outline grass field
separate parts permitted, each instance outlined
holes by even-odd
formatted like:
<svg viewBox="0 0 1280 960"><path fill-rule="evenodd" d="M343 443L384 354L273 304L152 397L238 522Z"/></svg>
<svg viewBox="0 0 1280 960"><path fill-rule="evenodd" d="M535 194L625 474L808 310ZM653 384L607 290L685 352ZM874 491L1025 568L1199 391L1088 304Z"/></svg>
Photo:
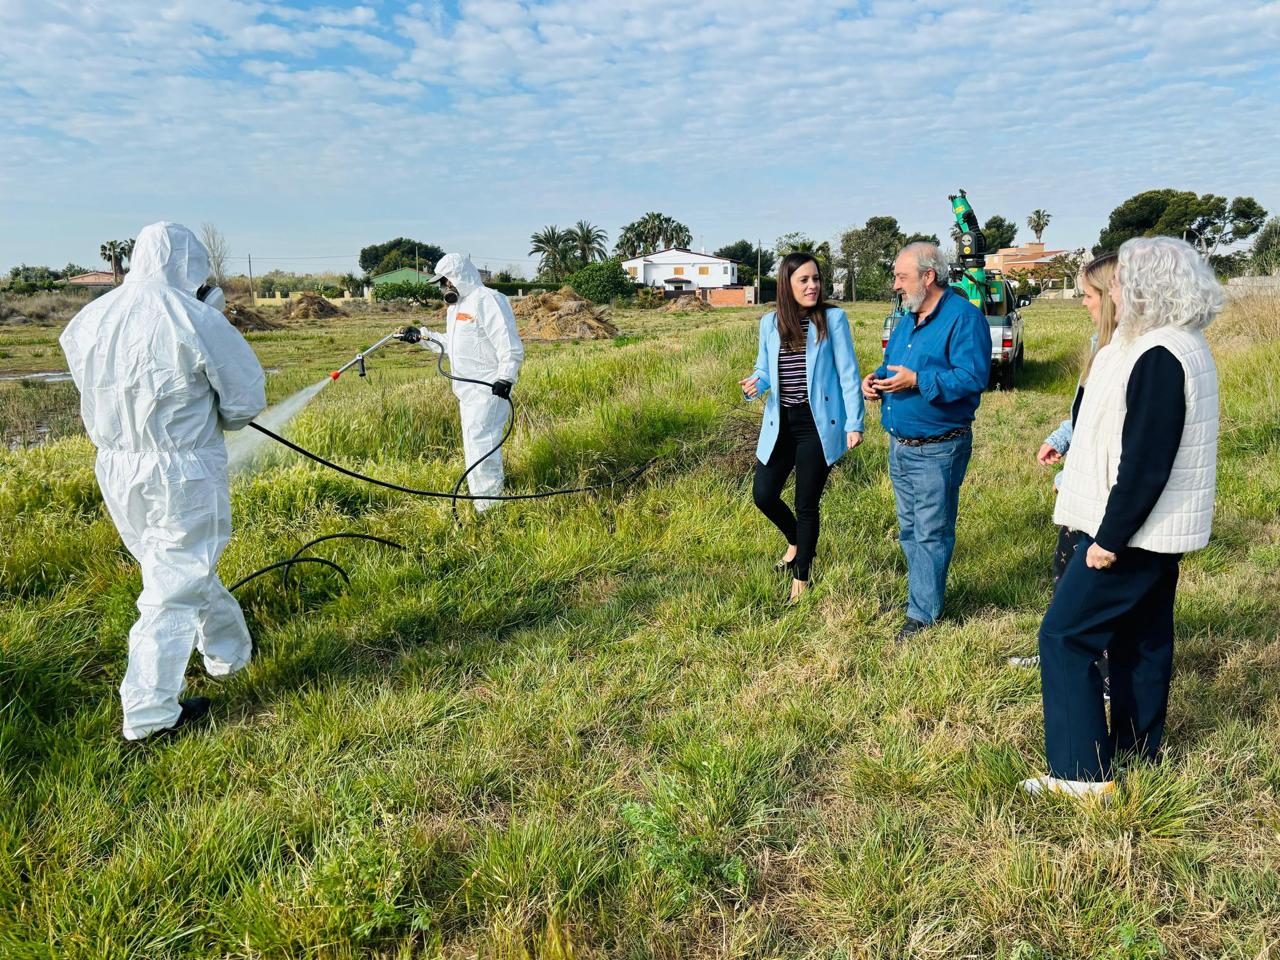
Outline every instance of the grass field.
<svg viewBox="0 0 1280 960"><path fill-rule="evenodd" d="M140 576L101 509L89 444L66 419L67 399L20 386L0 395L0 429L63 412L59 439L0 458L0 957L888 958L1276 957L1280 950L1280 339L1270 305L1234 306L1215 332L1223 398L1218 518L1212 546L1185 559L1178 603L1178 648L1165 762L1124 771L1117 801L1105 807L1021 797L1017 780L1043 771L1038 674L1005 666L1006 655L1030 652L1049 594L1052 488L1033 453L1066 412L1088 323L1080 307L1039 302L1027 311L1027 373L1019 390L984 397L962 507L946 620L904 650L892 646L905 590L883 434L872 411L865 444L832 474L812 593L794 609L772 564L784 545L749 500L758 407L743 405L736 383L754 358L755 312L685 316L621 313L618 342L532 346L516 395L520 418L506 457L512 492L601 477L658 458L640 483L601 494L515 504L454 526L447 505L376 490L286 455L233 485L235 533L220 568L227 583L324 533L348 529L396 538L407 552L343 543L315 551L348 567L351 586L317 569L291 594L270 574L239 593L259 648L247 671L218 683L191 669L189 691L216 697L212 723L163 745L125 748L117 695ZM324 391L287 430L298 442L390 480L446 490L460 469L456 406L424 356L398 346ZM318 379L390 326L379 318L252 336L275 401ZM0 370L62 367L53 327L0 328ZM851 308L863 370L878 358L881 304Z"/></svg>

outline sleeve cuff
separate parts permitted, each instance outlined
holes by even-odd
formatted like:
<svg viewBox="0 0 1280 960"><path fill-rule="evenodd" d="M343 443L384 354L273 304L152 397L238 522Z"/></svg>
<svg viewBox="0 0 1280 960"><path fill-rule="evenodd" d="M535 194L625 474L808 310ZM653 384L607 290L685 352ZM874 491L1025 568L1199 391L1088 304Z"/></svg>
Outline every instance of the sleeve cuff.
<svg viewBox="0 0 1280 960"><path fill-rule="evenodd" d="M926 371L917 374L917 388L921 395L927 400L931 402L936 399L938 394L937 375L935 371Z"/></svg>

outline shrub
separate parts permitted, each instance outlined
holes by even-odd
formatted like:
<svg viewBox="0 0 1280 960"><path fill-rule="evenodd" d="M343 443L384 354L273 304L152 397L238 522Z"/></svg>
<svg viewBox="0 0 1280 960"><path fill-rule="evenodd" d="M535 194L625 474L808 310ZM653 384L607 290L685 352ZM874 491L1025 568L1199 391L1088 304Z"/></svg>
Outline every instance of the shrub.
<svg viewBox="0 0 1280 960"><path fill-rule="evenodd" d="M606 304L621 296L631 293L634 288L634 284L617 259L610 259L604 261L588 264L570 276L567 282L579 295L599 304Z"/></svg>
<svg viewBox="0 0 1280 960"><path fill-rule="evenodd" d="M435 304L441 301L440 289L434 285L423 282L405 281L403 282L388 282L380 284L374 286L374 299L379 301L402 300L421 305Z"/></svg>
<svg viewBox="0 0 1280 960"><path fill-rule="evenodd" d="M645 286L638 289L635 294L635 305L644 309L655 309L661 306L665 299L663 291L655 287Z"/></svg>

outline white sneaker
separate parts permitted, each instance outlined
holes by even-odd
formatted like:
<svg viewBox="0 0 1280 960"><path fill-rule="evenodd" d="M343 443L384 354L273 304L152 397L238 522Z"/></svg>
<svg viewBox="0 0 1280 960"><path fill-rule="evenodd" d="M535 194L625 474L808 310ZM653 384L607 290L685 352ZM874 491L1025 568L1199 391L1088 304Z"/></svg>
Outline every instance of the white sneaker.
<svg viewBox="0 0 1280 960"><path fill-rule="evenodd" d="M1038 667L1040 663L1040 656L1037 655L1023 657L1017 656L1010 656L1007 661L1010 666L1019 667Z"/></svg>
<svg viewBox="0 0 1280 960"><path fill-rule="evenodd" d="M1115 781L1075 781L1061 779L1046 775L1022 781L1020 785L1025 792L1033 796L1044 794L1061 794L1080 798L1087 797L1110 798L1116 791Z"/></svg>

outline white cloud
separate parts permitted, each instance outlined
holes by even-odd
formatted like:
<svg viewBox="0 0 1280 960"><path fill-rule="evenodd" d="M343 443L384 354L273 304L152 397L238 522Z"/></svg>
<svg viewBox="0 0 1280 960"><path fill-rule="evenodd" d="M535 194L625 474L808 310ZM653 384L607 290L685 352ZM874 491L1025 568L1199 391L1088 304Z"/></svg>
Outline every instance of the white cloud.
<svg viewBox="0 0 1280 960"><path fill-rule="evenodd" d="M1189 0L1110 0L1079 16L1048 0L1010 0L962 7L891 0L841 4L802 0L784 6L763 0L657 7L647 0L461 1L455 18L438 3L412 5L399 15L371 5L298 8L254 0L174 0L162 7L124 0L110 6L7 0L0 7L0 183L92 204L107 184L124 195L187 197L200 188L287 208L330 191L395 208L398 185L446 178L458 188L430 202L454 219L473 216L476 200L498 206L514 239L527 237L530 219L628 218L655 205L735 234L764 218L792 218L771 232L801 227L816 234L882 211L934 223L937 195L959 186L999 198L979 210L1016 216L1021 206L1070 205L1098 219L1133 190L1165 183L1221 193L1253 192L1268 206L1280 206L1280 182L1273 163L1280 121L1274 50L1280 48L1280 4L1237 0L1226 9Z"/></svg>

